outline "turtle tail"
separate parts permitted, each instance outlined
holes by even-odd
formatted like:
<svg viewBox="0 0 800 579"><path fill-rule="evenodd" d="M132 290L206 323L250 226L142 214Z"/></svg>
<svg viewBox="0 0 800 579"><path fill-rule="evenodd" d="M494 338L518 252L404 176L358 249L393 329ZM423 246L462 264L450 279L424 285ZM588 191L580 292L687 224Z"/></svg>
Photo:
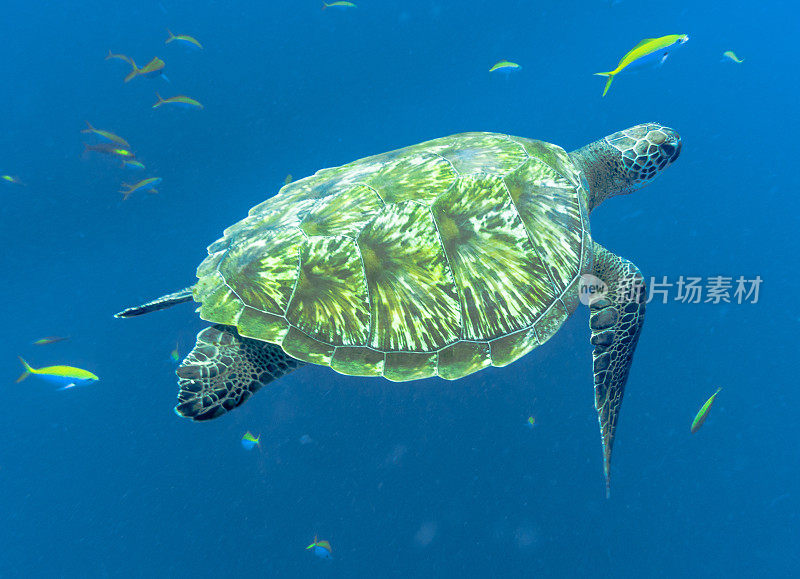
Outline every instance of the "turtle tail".
<svg viewBox="0 0 800 579"><path fill-rule="evenodd" d="M116 314L115 317L120 318L125 318L132 317L168 308L178 304L193 300L193 287L187 287L177 292L171 293L141 305L134 307L128 308Z"/></svg>
<svg viewBox="0 0 800 579"><path fill-rule="evenodd" d="M615 77L615 73L613 72L603 72L595 73L595 75L607 77L607 81L605 86L604 91L602 96L605 97Z"/></svg>

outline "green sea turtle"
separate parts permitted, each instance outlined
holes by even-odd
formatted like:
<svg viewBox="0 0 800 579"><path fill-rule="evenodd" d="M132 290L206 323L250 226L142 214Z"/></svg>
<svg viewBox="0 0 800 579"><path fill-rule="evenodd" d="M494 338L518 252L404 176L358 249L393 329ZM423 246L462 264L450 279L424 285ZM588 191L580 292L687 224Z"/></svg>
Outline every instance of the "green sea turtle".
<svg viewBox="0 0 800 579"><path fill-rule="evenodd" d="M214 324L198 333L196 344L177 370L179 388L177 414L199 421L216 418L241 404L260 387L307 363L325 365L340 373L402 381L438 376L453 381L491 365L506 366L548 340L576 308L589 275L599 279L601 292L589 301L596 409L600 423L607 485L612 446L625 384L644 319L645 305L643 277L634 264L606 250L590 237L588 214L607 198L639 190L678 157L682 145L676 132L657 123L647 123L623 130L570 153L560 147L540 141L491 133L468 133L441 138L325 170L284 186L277 194L258 205L208 248L208 257L198 266L196 285L116 314L127 318L194 300L201 318Z"/></svg>

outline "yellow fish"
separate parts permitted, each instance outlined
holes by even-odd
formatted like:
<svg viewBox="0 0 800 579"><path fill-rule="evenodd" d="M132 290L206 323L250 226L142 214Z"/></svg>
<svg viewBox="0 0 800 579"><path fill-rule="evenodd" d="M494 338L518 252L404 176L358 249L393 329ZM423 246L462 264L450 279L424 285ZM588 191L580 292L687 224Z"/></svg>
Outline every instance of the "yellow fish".
<svg viewBox="0 0 800 579"><path fill-rule="evenodd" d="M686 43L689 39L688 35L682 34L670 35L657 38L647 38L642 40L621 59L614 71L595 73L595 75L608 77L602 97L606 95L615 76L624 71L630 71L654 64L660 64L664 62L672 49Z"/></svg>
<svg viewBox="0 0 800 579"><path fill-rule="evenodd" d="M714 394L706 401L696 415L691 426L691 432L692 434L696 433L703 424L706 419L711 408L717 396L722 388L718 388Z"/></svg>
<svg viewBox="0 0 800 579"><path fill-rule="evenodd" d="M193 109L204 109L203 105L198 101L185 95L181 95L164 99L157 92L158 101L151 107L155 109L167 104L171 104L180 108Z"/></svg>
<svg viewBox="0 0 800 579"><path fill-rule="evenodd" d="M492 66L489 70L489 72L493 72L497 70L503 70L509 72L515 70L521 69L521 66L518 64L510 61L504 60L500 60Z"/></svg>
<svg viewBox="0 0 800 579"><path fill-rule="evenodd" d="M323 10L327 8L354 8L357 6L353 2L339 0L334 2L329 3L323 2Z"/></svg>
<svg viewBox="0 0 800 579"><path fill-rule="evenodd" d="M723 57L727 58L734 62L738 64L740 64L744 62L744 60L737 57L737 56L734 52L729 50L723 53Z"/></svg>
<svg viewBox="0 0 800 579"><path fill-rule="evenodd" d="M24 380L30 375L35 375L46 380L57 384L61 386L60 390L64 390L76 386L89 384L100 379L96 375L88 371L78 368L60 365L45 367L37 369L33 368L23 359L19 357L25 369L25 370L16 381L18 383Z"/></svg>
<svg viewBox="0 0 800 579"><path fill-rule="evenodd" d="M119 192L123 194L123 201L128 199L127 198L132 194L138 191L146 191L152 194L157 194L158 192L155 187L162 182L162 178L156 177L144 179L132 185L125 183L121 184L125 188Z"/></svg>
<svg viewBox="0 0 800 579"><path fill-rule="evenodd" d="M163 70L165 66L164 61L157 57L155 57L148 63L144 67L138 68L132 58L131 60L132 70L125 78L124 80L125 84L137 76L151 77L163 75Z"/></svg>
<svg viewBox="0 0 800 579"><path fill-rule="evenodd" d="M177 41L180 44L190 48L203 50L203 48L200 42L191 36L187 35L174 35L171 31L167 30L169 36L165 43L166 44Z"/></svg>
<svg viewBox="0 0 800 579"><path fill-rule="evenodd" d="M109 131L96 129L86 120L87 129L80 130L82 134L92 134L98 137L102 141L115 143L127 149L131 148L128 142L121 137Z"/></svg>

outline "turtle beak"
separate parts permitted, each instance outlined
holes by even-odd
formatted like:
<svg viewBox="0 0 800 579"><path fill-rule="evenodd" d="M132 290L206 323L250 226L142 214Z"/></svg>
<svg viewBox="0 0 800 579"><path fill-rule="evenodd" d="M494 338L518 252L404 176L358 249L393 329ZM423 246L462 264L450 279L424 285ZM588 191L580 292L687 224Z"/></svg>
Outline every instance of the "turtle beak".
<svg viewBox="0 0 800 579"><path fill-rule="evenodd" d="M680 136L677 132L671 129L665 127L660 130L665 133L667 138L661 146L661 150L664 156L668 158L670 164L677 160L681 152L682 145Z"/></svg>

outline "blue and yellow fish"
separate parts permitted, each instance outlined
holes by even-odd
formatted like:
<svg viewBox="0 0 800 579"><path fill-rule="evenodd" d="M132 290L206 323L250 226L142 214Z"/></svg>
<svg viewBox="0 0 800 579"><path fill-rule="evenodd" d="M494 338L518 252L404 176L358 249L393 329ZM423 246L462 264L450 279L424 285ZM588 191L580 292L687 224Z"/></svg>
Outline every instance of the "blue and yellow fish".
<svg viewBox="0 0 800 579"><path fill-rule="evenodd" d="M328 560L332 559L332 549L329 541L325 540L318 540L315 535L314 542L306 547L306 550L310 550L318 557Z"/></svg>
<svg viewBox="0 0 800 579"><path fill-rule="evenodd" d="M671 50L686 43L690 38L685 34L677 34L654 38L647 38L642 40L621 59L614 71L595 73L595 75L608 77L602 97L606 95L615 77L624 71L629 72L651 65L659 65L666 60Z"/></svg>
<svg viewBox="0 0 800 579"><path fill-rule="evenodd" d="M105 58L105 60L110 60L114 59L116 60L120 60L130 65L134 66L133 60L129 57L125 55L121 54L113 54L109 49L108 54Z"/></svg>
<svg viewBox="0 0 800 579"><path fill-rule="evenodd" d="M38 369L33 368L23 359L19 357L25 369L25 370L16 381L18 383L24 380L30 375L34 375L62 387L58 390L68 389L77 386L81 386L90 384L100 379L96 375L88 371L75 367L59 365L40 368Z"/></svg>
<svg viewBox="0 0 800 579"><path fill-rule="evenodd" d="M251 450L258 445L260 448L260 434L257 438L248 430L243 436L241 440L242 446L247 450Z"/></svg>
<svg viewBox="0 0 800 579"><path fill-rule="evenodd" d="M128 199L127 198L132 194L139 191L145 191L151 194L157 194L158 192L156 186L162 182L162 178L158 177L154 177L152 178L144 179L134 184L122 183L123 189L119 192L123 194L123 201Z"/></svg>
<svg viewBox="0 0 800 579"><path fill-rule="evenodd" d="M46 336L48 337L40 338L33 342L34 345L48 345L67 340L69 339L69 336L64 337L60 336Z"/></svg>
<svg viewBox="0 0 800 579"><path fill-rule="evenodd" d="M107 156L120 158L124 160L129 159L135 159L135 154L129 148L113 143L103 143L92 145L84 143L84 153L93 152L99 153Z"/></svg>
<svg viewBox="0 0 800 579"><path fill-rule="evenodd" d="M204 109L203 105L198 101L190 97L183 95L163 99L157 92L158 101L151 108L156 109L164 105L171 105L178 108L191 109Z"/></svg>
<svg viewBox="0 0 800 579"><path fill-rule="evenodd" d="M3 181L17 185L21 185L24 186L24 184L20 179L19 177L10 175L0 175L0 179L4 180Z"/></svg>
<svg viewBox="0 0 800 579"><path fill-rule="evenodd" d="M727 60L735 63L740 64L744 62L744 59L739 58L732 50L728 50L723 53L723 61Z"/></svg>
<svg viewBox="0 0 800 579"><path fill-rule="evenodd" d="M127 83L131 81L134 77L140 76L150 78L160 76L167 80L163 73L165 65L164 61L157 57L155 57L143 67L139 68L131 58L132 71L125 77L124 82Z"/></svg>
<svg viewBox="0 0 800 579"><path fill-rule="evenodd" d="M334 8L341 9L356 8L356 4L352 2L340 0L335 1L330 3L324 2L322 8L324 10L327 8Z"/></svg>
<svg viewBox="0 0 800 579"><path fill-rule="evenodd" d="M175 35L169 30L167 30L168 33L168 37L164 44L168 44L172 42L175 42L187 48L194 50L202 50L203 48L200 42L196 39L191 36L187 35Z"/></svg>
<svg viewBox="0 0 800 579"><path fill-rule="evenodd" d="M94 128L89 121L86 121L87 128L82 130L81 133L86 134L90 134L96 136L100 142L109 143L113 143L127 149L131 149L130 145L126 140L110 131L98 129Z"/></svg>
<svg viewBox="0 0 800 579"><path fill-rule="evenodd" d="M133 159L126 159L122 161L122 168L130 170L137 171L145 170L145 165L141 162L137 160Z"/></svg>
<svg viewBox="0 0 800 579"><path fill-rule="evenodd" d="M507 73L520 70L521 66L517 63L506 60L500 60L492 66L489 70L489 72L499 71Z"/></svg>
<svg viewBox="0 0 800 579"><path fill-rule="evenodd" d="M703 405L694 418L690 430L692 434L696 433L705 421L714 402L717 396L720 392L722 388L720 386L716 391Z"/></svg>

